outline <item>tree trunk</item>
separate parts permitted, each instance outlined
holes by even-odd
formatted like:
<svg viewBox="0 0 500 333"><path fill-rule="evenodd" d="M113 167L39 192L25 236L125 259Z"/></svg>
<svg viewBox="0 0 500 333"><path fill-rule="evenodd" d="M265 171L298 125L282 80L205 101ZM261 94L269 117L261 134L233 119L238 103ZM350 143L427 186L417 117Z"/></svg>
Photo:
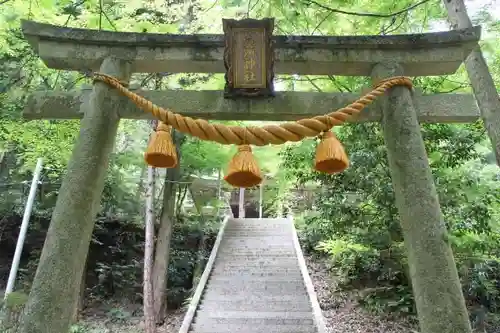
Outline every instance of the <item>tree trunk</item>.
<svg viewBox="0 0 500 333"><path fill-rule="evenodd" d="M178 218L182 212L182 206L185 200L188 190L188 185L186 184L182 185L180 185L178 189L176 204L176 217Z"/></svg>
<svg viewBox="0 0 500 333"><path fill-rule="evenodd" d="M156 244L153 273L152 281L153 285L154 307L154 316L156 324L162 324L165 318L167 309L166 302L166 296L170 248L172 231L175 220L175 203L177 189L178 187L176 183L180 177L180 164L181 156L180 147L182 138L182 134L175 131L172 133L177 152L178 162L176 168L167 169L165 177L162 205L162 210L160 218L160 227L158 233Z"/></svg>
<svg viewBox="0 0 500 333"><path fill-rule="evenodd" d="M79 315L81 311L83 308L85 297L86 283L87 261L86 263L83 270L83 271L80 283L80 287L75 289L75 292L77 292L77 296L75 299L73 318L72 322L77 323L79 319Z"/></svg>
<svg viewBox="0 0 500 333"><path fill-rule="evenodd" d="M465 61L465 65L474 94L479 107L484 124L492 144L497 163L500 167L500 99L492 77L482 53L479 44L471 53ZM469 17L463 0L443 0L448 13L448 17L453 29L462 29L472 27L472 23Z"/></svg>
<svg viewBox="0 0 500 333"><path fill-rule="evenodd" d="M196 287L203 272L205 257L205 245L206 241L205 232L205 219L202 211L202 207L197 201L194 193L190 187L188 188L197 211L200 216L200 226L199 228L200 232L199 236L197 256L197 260L193 275L192 282L192 286Z"/></svg>
<svg viewBox="0 0 500 333"><path fill-rule="evenodd" d="M137 185L136 199L139 203L140 196L141 198L141 193L143 193L144 187L144 180L148 166L144 163L143 167L141 169L138 186Z"/></svg>
<svg viewBox="0 0 500 333"><path fill-rule="evenodd" d="M175 207L175 196L177 187L175 183L179 178L179 167L167 170L163 195L163 205L160 220L160 226L157 238L153 273L154 303L154 308L155 320L157 324L163 323L166 313L166 297L165 297L167 285L169 259L171 238L174 221Z"/></svg>
<svg viewBox="0 0 500 333"><path fill-rule="evenodd" d="M16 167L16 160L17 160L15 148L12 147L12 145L8 145L10 146L6 148L7 150L2 152L1 154L0 163L0 182L5 183L9 183L11 178L10 175L10 170Z"/></svg>
<svg viewBox="0 0 500 333"><path fill-rule="evenodd" d="M153 294L152 271L153 263L154 241L154 167L148 167L148 177L146 199L145 235L144 267L144 310L146 333L155 333L156 327L154 317L154 301Z"/></svg>

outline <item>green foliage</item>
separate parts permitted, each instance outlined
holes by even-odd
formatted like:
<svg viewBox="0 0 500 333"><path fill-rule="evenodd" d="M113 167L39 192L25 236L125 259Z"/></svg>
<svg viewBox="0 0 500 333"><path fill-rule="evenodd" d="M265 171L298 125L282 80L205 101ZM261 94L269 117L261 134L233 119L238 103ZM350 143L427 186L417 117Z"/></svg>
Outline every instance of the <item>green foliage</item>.
<svg viewBox="0 0 500 333"><path fill-rule="evenodd" d="M347 240L337 239L338 240L321 241L316 248L316 249L329 255L332 264L336 271L340 283L345 284L349 284L359 280L373 280L373 273L378 273L380 270L380 256L377 250L357 243L353 243Z"/></svg>
<svg viewBox="0 0 500 333"><path fill-rule="evenodd" d="M15 312L21 311L27 301L28 297L28 295L22 292L14 291L7 295L6 299L5 299L1 302L0 303L0 307L4 307L12 311L17 311Z"/></svg>
<svg viewBox="0 0 500 333"><path fill-rule="evenodd" d="M412 291L410 286L406 285L392 285L394 286L381 287L365 290L360 300L360 304L361 304L372 312L379 314L383 314L388 312L400 315L414 315L416 312Z"/></svg>
<svg viewBox="0 0 500 333"><path fill-rule="evenodd" d="M339 278L340 286L344 288L369 288L361 296L361 302L372 310L381 311L391 311L414 314L411 286L407 273L405 252L386 155L386 150L380 127L375 124L357 124L341 128L337 133L350 155L351 165L345 172L334 176L320 174L312 170L315 144L313 140L285 147L281 153L283 174L297 187L316 185L321 189L321 194L315 197L312 210L304 216L300 228L300 236L307 251L318 251L331 258L332 270ZM497 231L499 226L498 214L500 193L495 173L485 172L484 154L478 148L484 143L484 132L477 124L465 125L422 125L422 131L449 233L449 239L456 255L466 297L470 304L481 304L495 312L500 300L493 291L497 283L496 273L498 241Z"/></svg>
<svg viewBox="0 0 500 333"><path fill-rule="evenodd" d="M22 292L14 291L7 295L8 296L4 299L2 294L2 300L0 300L0 329L5 333L15 333L16 329L19 324L20 318L25 305L28 299L28 295Z"/></svg>

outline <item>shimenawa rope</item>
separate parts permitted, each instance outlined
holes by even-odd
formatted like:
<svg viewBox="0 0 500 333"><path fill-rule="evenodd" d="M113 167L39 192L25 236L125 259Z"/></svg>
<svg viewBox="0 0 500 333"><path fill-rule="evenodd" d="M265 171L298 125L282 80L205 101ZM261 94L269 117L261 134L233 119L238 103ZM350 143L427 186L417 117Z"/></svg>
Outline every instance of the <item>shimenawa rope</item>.
<svg viewBox="0 0 500 333"><path fill-rule="evenodd" d="M389 89L395 86L405 86L412 89L412 81L407 77L400 76L389 78L378 83L373 90L347 106L328 114L275 125L268 125L260 127L252 126L243 127L237 126L229 126L222 124L213 124L203 119L194 119L157 106L143 97L129 90L117 78L101 73L94 73L94 80L103 82L115 88L121 93L129 98L141 109L152 114L156 118L182 132L204 140L214 141L223 144L233 144L237 145L248 144L258 146L264 146L270 144L282 144L289 141L296 142L308 137L314 137L329 130L334 126L340 125L357 115L368 105L372 103L378 96L382 95Z"/></svg>

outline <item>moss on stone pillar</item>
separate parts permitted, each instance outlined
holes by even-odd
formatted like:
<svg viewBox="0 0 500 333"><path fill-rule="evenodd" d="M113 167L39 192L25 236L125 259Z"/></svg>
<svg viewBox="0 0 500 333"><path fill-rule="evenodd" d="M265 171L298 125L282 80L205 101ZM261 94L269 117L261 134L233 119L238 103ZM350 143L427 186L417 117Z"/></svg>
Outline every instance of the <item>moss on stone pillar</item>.
<svg viewBox="0 0 500 333"><path fill-rule="evenodd" d="M110 155L113 149L119 121L118 113L120 105L117 92L103 83L96 82L81 124L79 136L74 148L59 194L45 242L20 329L20 333L64 333L68 332L71 321L84 267L97 212L98 212ZM129 63L112 58L103 60L100 71L124 80L129 79Z"/></svg>
<svg viewBox="0 0 500 333"><path fill-rule="evenodd" d="M408 257L409 268L421 331L423 333L471 333L471 328L452 251L449 245L445 240L446 230L435 186L410 91L405 87L394 87L383 100L383 111L382 124L393 185ZM371 74L375 82L392 76L403 75L402 68L396 64L377 64Z"/></svg>

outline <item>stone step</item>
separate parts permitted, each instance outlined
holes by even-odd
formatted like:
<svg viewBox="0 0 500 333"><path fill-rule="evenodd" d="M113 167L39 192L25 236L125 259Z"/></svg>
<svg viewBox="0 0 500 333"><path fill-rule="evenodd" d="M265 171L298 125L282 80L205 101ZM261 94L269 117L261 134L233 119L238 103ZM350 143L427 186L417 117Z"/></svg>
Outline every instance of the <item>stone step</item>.
<svg viewBox="0 0 500 333"><path fill-rule="evenodd" d="M265 224L263 225L270 224L293 224L291 220L285 219L266 218L260 219L254 219L248 218L242 219L236 218L228 221L228 224L241 224L245 225L258 224Z"/></svg>
<svg viewBox="0 0 500 333"><path fill-rule="evenodd" d="M281 246L293 246L293 241L288 237L269 237L266 239L268 237L257 236L253 237L247 236L237 236L233 237L229 237L225 239L225 240L221 242L221 246L229 246L258 247Z"/></svg>
<svg viewBox="0 0 500 333"><path fill-rule="evenodd" d="M285 283L281 282L276 283L268 283L253 282L242 280L244 281L233 281L233 283L229 284L225 281L210 281L209 287L212 289L216 288L219 290L232 290L237 289L242 291L247 290L252 293L256 292L269 291L279 290L285 293L292 293L296 291L306 290L305 286L303 281L297 281Z"/></svg>
<svg viewBox="0 0 500 333"><path fill-rule="evenodd" d="M246 301L204 301L199 307L199 311L211 312L228 310L232 309L236 309L240 311L253 311L258 310L270 312L278 311L312 311L311 305L308 302L296 303L278 301L274 302L266 302L262 301L250 302Z"/></svg>
<svg viewBox="0 0 500 333"><path fill-rule="evenodd" d="M230 291L246 291L250 294L265 292L278 291L289 294L297 291L306 290L304 283L300 281L284 284L284 283L265 284L256 282L252 282L244 281L240 282L234 279L232 284L214 282L209 285L210 290L214 290L216 287L219 292Z"/></svg>
<svg viewBox="0 0 500 333"><path fill-rule="evenodd" d="M234 257L234 256L230 254L225 254L227 255L220 255L216 257L216 261L226 261L230 259L231 259L236 262L245 261L263 261L278 262L283 261L292 262L298 263L298 258L295 256L287 256L289 257L283 256L278 257L270 256L260 256L260 255L245 257L240 256Z"/></svg>
<svg viewBox="0 0 500 333"><path fill-rule="evenodd" d="M225 230L224 228L224 233L228 232L237 231L249 231L251 232L256 231L260 231L283 232L292 232L293 229L291 225L277 224L273 224L275 225L232 225L226 226Z"/></svg>
<svg viewBox="0 0 500 333"><path fill-rule="evenodd" d="M286 259L288 258L297 260L296 254L291 252L289 253L269 253L265 251L260 252L262 253L253 252L255 253L240 254L242 253L219 252L217 258L232 259L238 261L243 259L252 260L261 259L261 258L265 259L269 258L279 260Z"/></svg>
<svg viewBox="0 0 500 333"><path fill-rule="evenodd" d="M279 247L261 246L238 246L234 245L230 246L224 245L224 247L219 248L218 255L222 253L233 253L237 254L252 253L259 253L257 254L264 253L288 253L286 254L292 253L296 254L296 251L293 245L280 245Z"/></svg>
<svg viewBox="0 0 500 333"><path fill-rule="evenodd" d="M201 318L202 317L212 319L309 319L313 319L312 313L308 311L302 312L290 312L286 311L282 312L273 312L271 313L263 311L217 311L212 313L201 312L197 318Z"/></svg>
<svg viewBox="0 0 500 333"><path fill-rule="evenodd" d="M309 325L314 326L314 321L311 316L306 318L282 318L278 317L260 318L230 318L224 317L214 318L205 316L201 312L194 320L194 324L200 323L211 326L214 325L294 325Z"/></svg>
<svg viewBox="0 0 500 333"><path fill-rule="evenodd" d="M268 227L291 227L292 223L285 221L257 222L247 223L249 222L230 221L232 222L226 224L226 228L243 227L250 227L248 228L257 227L265 228Z"/></svg>
<svg viewBox="0 0 500 333"><path fill-rule="evenodd" d="M268 325L208 325L204 323L200 323L193 325L189 332L194 333L315 333L318 331L314 325L282 325L278 326Z"/></svg>
<svg viewBox="0 0 500 333"><path fill-rule="evenodd" d="M245 251L241 251L233 250L235 251L223 250L224 251L219 250L216 258L227 257L231 257L235 259L235 260L239 260L247 257L251 259L257 257L262 257L267 258L265 257L280 258L297 258L296 252L292 250L282 251L276 251L263 249L261 250Z"/></svg>
<svg viewBox="0 0 500 333"><path fill-rule="evenodd" d="M260 227L246 228L242 227L226 228L224 231L224 236L227 236L229 234L235 234L243 233L247 234L260 233L264 233L268 235L274 235L272 234L283 235L292 235L293 233L293 229L290 225L285 227Z"/></svg>
<svg viewBox="0 0 500 333"><path fill-rule="evenodd" d="M219 266L214 267L211 272L213 276L220 275L218 276L225 275L230 272L238 273L232 276L246 276L248 277L255 276L255 274L270 274L274 273L280 276L286 274L293 274L292 279L296 279L301 273L298 267L291 266L288 268L275 267L267 266L249 266L251 265L243 266L230 266L228 265L223 267Z"/></svg>
<svg viewBox="0 0 500 333"><path fill-rule="evenodd" d="M298 257L295 255L290 254L286 255L276 256L270 255L266 255L266 253L259 254L246 256L230 254L231 253L226 253L224 254L218 253L216 260L223 260L232 259L236 261L247 260L245 261L259 260L276 261L280 261L285 260L298 262Z"/></svg>
<svg viewBox="0 0 500 333"><path fill-rule="evenodd" d="M269 231L259 231L261 232L253 231L239 231L237 232L229 232L224 235L225 240L247 239L252 240L261 239L266 241L270 241L274 239L286 240L290 238L292 234L290 233L280 233Z"/></svg>
<svg viewBox="0 0 500 333"><path fill-rule="evenodd" d="M287 269L291 268L298 267L298 262L297 258L291 258L293 259L285 258L281 259L277 258L261 258L253 260L243 259L239 261L235 260L231 258L227 259L222 257L215 261L214 266L219 268L222 267L239 267L246 268L244 267L267 268L276 268Z"/></svg>
<svg viewBox="0 0 500 333"><path fill-rule="evenodd" d="M227 247L219 248L218 255L223 254L231 254L240 256L245 255L267 255L272 256L291 255L296 256L296 251L292 246L284 248L280 246L275 248L269 247L256 248L252 247Z"/></svg>
<svg viewBox="0 0 500 333"><path fill-rule="evenodd" d="M227 253L218 253L217 258L216 256L216 261L221 260L227 261L232 260L235 262L239 262L244 260L249 261L270 260L275 261L288 260L290 261L295 260L298 264L298 257L294 254L287 254L275 255L262 252L262 253L247 254L247 255Z"/></svg>
<svg viewBox="0 0 500 333"><path fill-rule="evenodd" d="M292 225L292 221L285 219L275 219L270 218L266 219L234 219L228 220L227 226L228 225L260 225L279 224L285 224Z"/></svg>
<svg viewBox="0 0 500 333"><path fill-rule="evenodd" d="M279 273L296 272L300 272L300 268L296 265L292 265L290 264L286 266L280 265L274 265L270 264L264 265L253 265L253 267L249 264L238 265L235 263L221 264L215 264L213 268L212 267L212 272L234 271L236 270L242 273Z"/></svg>
<svg viewBox="0 0 500 333"><path fill-rule="evenodd" d="M242 271L226 270L219 270L213 269L210 275L223 278L231 278L229 277L238 278L266 277L279 278L289 277L292 279L302 278L302 275L299 269L293 270L283 270L279 271L273 270L267 270L269 271L261 270L257 271L253 270Z"/></svg>
<svg viewBox="0 0 500 333"><path fill-rule="evenodd" d="M309 302L309 297L307 294L305 297L301 294L273 296L268 294L260 295L247 295L243 293L236 293L232 295L223 295L207 290L202 297L202 302L219 302L236 301L234 302L246 301L251 303L260 302L288 302L292 304L301 304L305 302Z"/></svg>
<svg viewBox="0 0 500 333"><path fill-rule="evenodd" d="M280 233L274 234L270 231L261 234L264 235L257 235L253 232L237 232L232 235L228 233L224 235L222 242L232 241L237 240L244 240L246 239L250 241L257 241L259 240L267 242L275 240L287 241L291 241L291 233Z"/></svg>
<svg viewBox="0 0 500 333"><path fill-rule="evenodd" d="M283 230L292 230L292 226L289 224L273 223L271 224L244 224L246 225L240 224L232 224L226 225L226 227L224 231L231 230L274 230L278 231Z"/></svg>
<svg viewBox="0 0 500 333"><path fill-rule="evenodd" d="M282 251L290 251L295 249L293 241L282 242L278 244L269 242L265 242L257 244L256 241L249 242L245 243L238 241L228 241L224 242L221 242L221 246L220 250L229 250L252 251L259 250Z"/></svg>
<svg viewBox="0 0 500 333"><path fill-rule="evenodd" d="M316 327L308 325L302 326L280 326L258 325L219 325L211 326L202 325L198 326L194 326L189 332L194 333L260 333L316 333L317 331Z"/></svg>
<svg viewBox="0 0 500 333"><path fill-rule="evenodd" d="M274 256L270 255L266 255L266 253L264 253L253 255L248 256L236 255L228 253L223 253L225 254L218 253L216 260L220 260L228 258L237 261L244 259L246 259L250 261L253 260L267 260L271 261L290 260L288 261L293 260L298 262L297 258L299 258L295 255L290 254L288 255Z"/></svg>
<svg viewBox="0 0 500 333"><path fill-rule="evenodd" d="M268 293L259 294L253 293L250 294L239 291L229 294L222 294L215 290L209 290L205 292L202 298L203 302L214 302L233 301L237 302L241 301L254 302L289 302L294 304L298 304L306 302L309 302L309 295L304 292L299 292L291 294L287 294L279 293L276 294Z"/></svg>
<svg viewBox="0 0 500 333"><path fill-rule="evenodd" d="M208 282L210 287L221 285L244 284L244 285L260 287L263 286L301 286L305 288L304 282L302 278L298 279L253 279L248 277L238 278L222 278L214 275L209 278Z"/></svg>
<svg viewBox="0 0 500 333"><path fill-rule="evenodd" d="M236 297L245 295L248 297L254 296L258 297L264 295L266 295L274 299L279 299L280 296L288 295L292 295L297 296L297 298L301 297L307 299L308 295L306 290L300 289L290 289L290 290L274 288L264 288L256 290L257 289L250 290L235 286L234 288L228 287L227 288L215 287L211 289L211 293L206 295L206 297L212 297L216 293L220 295L232 295Z"/></svg>
<svg viewBox="0 0 500 333"><path fill-rule="evenodd" d="M214 277L220 277L225 278L232 277L234 282L242 278L250 279L253 277L276 277L280 278L287 275L289 276L291 280L301 280L302 278L301 272L297 269L298 270L279 271L279 272L269 270L269 271L260 270L258 271L246 270L248 271L240 270L227 270L213 270L211 276Z"/></svg>
<svg viewBox="0 0 500 333"><path fill-rule="evenodd" d="M282 297L286 296L295 297L293 298L289 298L295 302L302 302L309 297L306 290L300 290L285 291L277 289L270 289L247 291L249 290L243 290L240 288L236 289L227 289L213 288L204 295L204 299L208 301L212 301L213 299L217 299L217 297L224 297L228 296L235 297L235 300L243 300L247 298L252 301L255 300L260 300L263 296L267 297L270 301L278 301L282 299Z"/></svg>
<svg viewBox="0 0 500 333"><path fill-rule="evenodd" d="M237 242L233 243L221 243L221 250L230 251L277 251L275 250L282 251L295 251L295 248L293 242L287 243L274 244L268 243L263 243L259 244L254 242Z"/></svg>
<svg viewBox="0 0 500 333"><path fill-rule="evenodd" d="M284 268L298 267L298 258L281 258L260 258L252 260L251 258L250 260L244 259L238 260L231 258L227 258L221 257L217 258L214 264L215 267L220 267L230 265L230 266L243 267L252 265L258 267L264 267L281 268L286 269Z"/></svg>
<svg viewBox="0 0 500 333"><path fill-rule="evenodd" d="M240 229L224 230L224 237L230 237L228 238L234 237L253 236L258 234L262 237L270 238L273 237L291 237L293 233L291 228L288 230L279 230L268 228L270 229Z"/></svg>
<svg viewBox="0 0 500 333"><path fill-rule="evenodd" d="M234 282L235 280L247 282L252 282L264 284L267 283L285 283L295 281L299 282L303 284L304 282L302 275L298 275L291 279L290 276L284 276L286 275L276 277L272 276L269 277L265 276L238 276L237 278L233 277L224 276L216 275L211 275L209 278L209 283L216 282L226 283L229 284Z"/></svg>
<svg viewBox="0 0 500 333"><path fill-rule="evenodd" d="M295 246L294 248L293 242L289 244L284 244L276 245L264 244L260 245L252 244L248 245L244 244L221 244L218 253L225 253L229 252L231 253L254 252L258 253L267 252L278 252L278 253L282 252L289 253L291 252L296 253Z"/></svg>
<svg viewBox="0 0 500 333"><path fill-rule="evenodd" d="M233 248L233 247L250 248L258 249L275 247L282 249L288 249L293 248L294 244L292 240L278 239L274 238L274 239L265 240L260 237L255 237L253 240L249 237L244 237L236 238L231 239L227 239L226 241L221 242L221 246Z"/></svg>
<svg viewBox="0 0 500 333"><path fill-rule="evenodd" d="M293 241L290 236L286 235L266 236L261 236L257 235L253 236L249 235L236 235L232 236L227 236L220 244L228 244L235 243L242 244L247 243L253 246L257 246L260 244L271 245L275 244L273 245L293 244Z"/></svg>

